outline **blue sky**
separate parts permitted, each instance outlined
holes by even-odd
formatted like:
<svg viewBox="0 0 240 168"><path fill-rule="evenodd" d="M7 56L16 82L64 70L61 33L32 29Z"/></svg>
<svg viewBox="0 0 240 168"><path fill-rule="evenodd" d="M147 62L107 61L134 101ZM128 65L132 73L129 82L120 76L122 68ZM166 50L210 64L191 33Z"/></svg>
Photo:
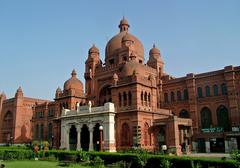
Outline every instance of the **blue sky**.
<svg viewBox="0 0 240 168"><path fill-rule="evenodd" d="M120 19L124 16L128 19L130 26L130 32L139 38L142 42L145 48L145 62L148 58L148 53L154 42L160 50L165 64L165 71L170 74L177 77L185 76L188 73L199 73L221 69L225 66L229 65L240 66L240 0L203 0L199 1L185 0L169 0L165 1L161 0L123 0L119 1L109 0L73 0L69 1L65 0L0 0L0 92L4 91L8 98L13 97L18 87L21 86L25 96L38 98L53 99L58 85L62 88L64 83L70 76L72 69L76 69L78 74L79 79L85 82L83 77L86 57L88 50L93 43L100 49L102 61L104 58L104 51L107 41L113 36L119 32L118 26Z"/></svg>

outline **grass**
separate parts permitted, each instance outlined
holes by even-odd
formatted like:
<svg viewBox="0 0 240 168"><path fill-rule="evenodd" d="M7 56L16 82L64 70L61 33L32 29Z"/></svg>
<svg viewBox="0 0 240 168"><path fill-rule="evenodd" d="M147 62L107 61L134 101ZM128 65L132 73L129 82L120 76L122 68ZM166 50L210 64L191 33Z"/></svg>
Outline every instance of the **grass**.
<svg viewBox="0 0 240 168"><path fill-rule="evenodd" d="M7 168L63 168L65 167L58 166L58 162L52 161L40 161L28 160L26 161L7 161L1 162L6 165L4 166ZM89 168L91 167L83 166L82 166L78 164L71 164L67 167L72 168Z"/></svg>

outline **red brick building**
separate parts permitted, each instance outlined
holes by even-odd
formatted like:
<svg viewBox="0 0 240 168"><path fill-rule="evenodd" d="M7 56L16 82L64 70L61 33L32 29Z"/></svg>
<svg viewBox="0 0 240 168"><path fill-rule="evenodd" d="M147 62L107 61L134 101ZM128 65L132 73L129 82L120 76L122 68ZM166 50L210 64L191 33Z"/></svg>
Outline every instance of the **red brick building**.
<svg viewBox="0 0 240 168"><path fill-rule="evenodd" d="M13 138L15 142L19 136L20 126L27 120L28 126L26 130L29 139L42 140L47 140L56 147L60 147L60 134L61 130L59 117L63 108L73 110L77 108L77 103L81 106L87 105L90 100L93 106L101 106L107 102L113 102L116 110L115 125L116 149L120 150L136 146L140 146L148 150L161 150L162 145L166 145L169 152L177 152L178 154L192 150L203 152L228 152L233 149L240 148L240 134L239 130L240 122L240 67L228 66L221 70L199 74L188 74L184 77L176 78L171 76L164 71L164 62L161 56L159 49L154 46L149 52L149 57L145 61L144 51L144 47L140 40L129 32L129 23L124 17L120 22L119 26L120 32L107 42L105 50L105 59L104 63L100 59L100 54L98 48L94 45L90 48L87 56L84 76L85 78L85 94L82 82L77 79L76 72L73 70L71 78L65 82L63 90L57 89L54 101L46 101L31 99L27 99L29 103L23 103L24 109L31 105L28 110L30 115L23 120L14 117L25 114L18 104L18 96L12 99L8 99L2 94L0 99L1 123L6 122L10 122L11 128L5 129L2 123L0 127L1 129L0 141L6 144L9 140L9 136ZM25 142L23 137L19 143ZM12 111L11 115L6 111ZM19 128L17 132L15 127Z"/></svg>

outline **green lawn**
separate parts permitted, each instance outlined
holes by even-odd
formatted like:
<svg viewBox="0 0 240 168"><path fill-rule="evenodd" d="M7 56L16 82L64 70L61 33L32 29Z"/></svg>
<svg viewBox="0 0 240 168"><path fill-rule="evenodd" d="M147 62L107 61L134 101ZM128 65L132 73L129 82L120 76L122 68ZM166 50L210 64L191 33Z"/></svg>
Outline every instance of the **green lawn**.
<svg viewBox="0 0 240 168"><path fill-rule="evenodd" d="M63 167L58 166L58 162L50 161L52 162L46 161L37 161L31 160L33 161L5 161L1 163L4 163L6 168L65 168ZM70 164L69 168L89 168L91 167L81 166L78 164Z"/></svg>

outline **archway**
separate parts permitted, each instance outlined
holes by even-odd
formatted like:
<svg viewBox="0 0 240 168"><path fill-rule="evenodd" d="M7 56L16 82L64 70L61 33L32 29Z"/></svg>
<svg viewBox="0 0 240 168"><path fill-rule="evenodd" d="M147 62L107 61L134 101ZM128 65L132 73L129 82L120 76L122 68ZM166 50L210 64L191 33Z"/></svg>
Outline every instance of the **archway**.
<svg viewBox="0 0 240 168"><path fill-rule="evenodd" d="M81 146L82 150L87 151L89 150L89 144L90 140L89 135L89 130L86 124L84 124L81 130Z"/></svg>
<svg viewBox="0 0 240 168"><path fill-rule="evenodd" d="M93 135L93 147L95 151L99 151L100 149L100 129L99 131L100 124L98 123L94 126Z"/></svg>
<svg viewBox="0 0 240 168"><path fill-rule="evenodd" d="M125 122L122 126L121 131L121 138L120 136L121 140L121 146L130 146L130 129L128 124L126 123Z"/></svg>
<svg viewBox="0 0 240 168"><path fill-rule="evenodd" d="M224 106L222 105L218 107L217 110L217 115L218 127L222 127L225 131L229 130L229 122L228 109Z"/></svg>
<svg viewBox="0 0 240 168"><path fill-rule="evenodd" d="M210 128L212 125L212 118L210 109L206 107L204 107L201 111L201 127L204 128Z"/></svg>
<svg viewBox="0 0 240 168"><path fill-rule="evenodd" d="M72 150L76 150L77 146L77 131L75 126L73 124L70 129L69 136L69 149Z"/></svg>
<svg viewBox="0 0 240 168"><path fill-rule="evenodd" d="M164 127L161 127L158 133L157 138L160 152L161 150L162 152L162 145L166 145L165 136L165 131Z"/></svg>

